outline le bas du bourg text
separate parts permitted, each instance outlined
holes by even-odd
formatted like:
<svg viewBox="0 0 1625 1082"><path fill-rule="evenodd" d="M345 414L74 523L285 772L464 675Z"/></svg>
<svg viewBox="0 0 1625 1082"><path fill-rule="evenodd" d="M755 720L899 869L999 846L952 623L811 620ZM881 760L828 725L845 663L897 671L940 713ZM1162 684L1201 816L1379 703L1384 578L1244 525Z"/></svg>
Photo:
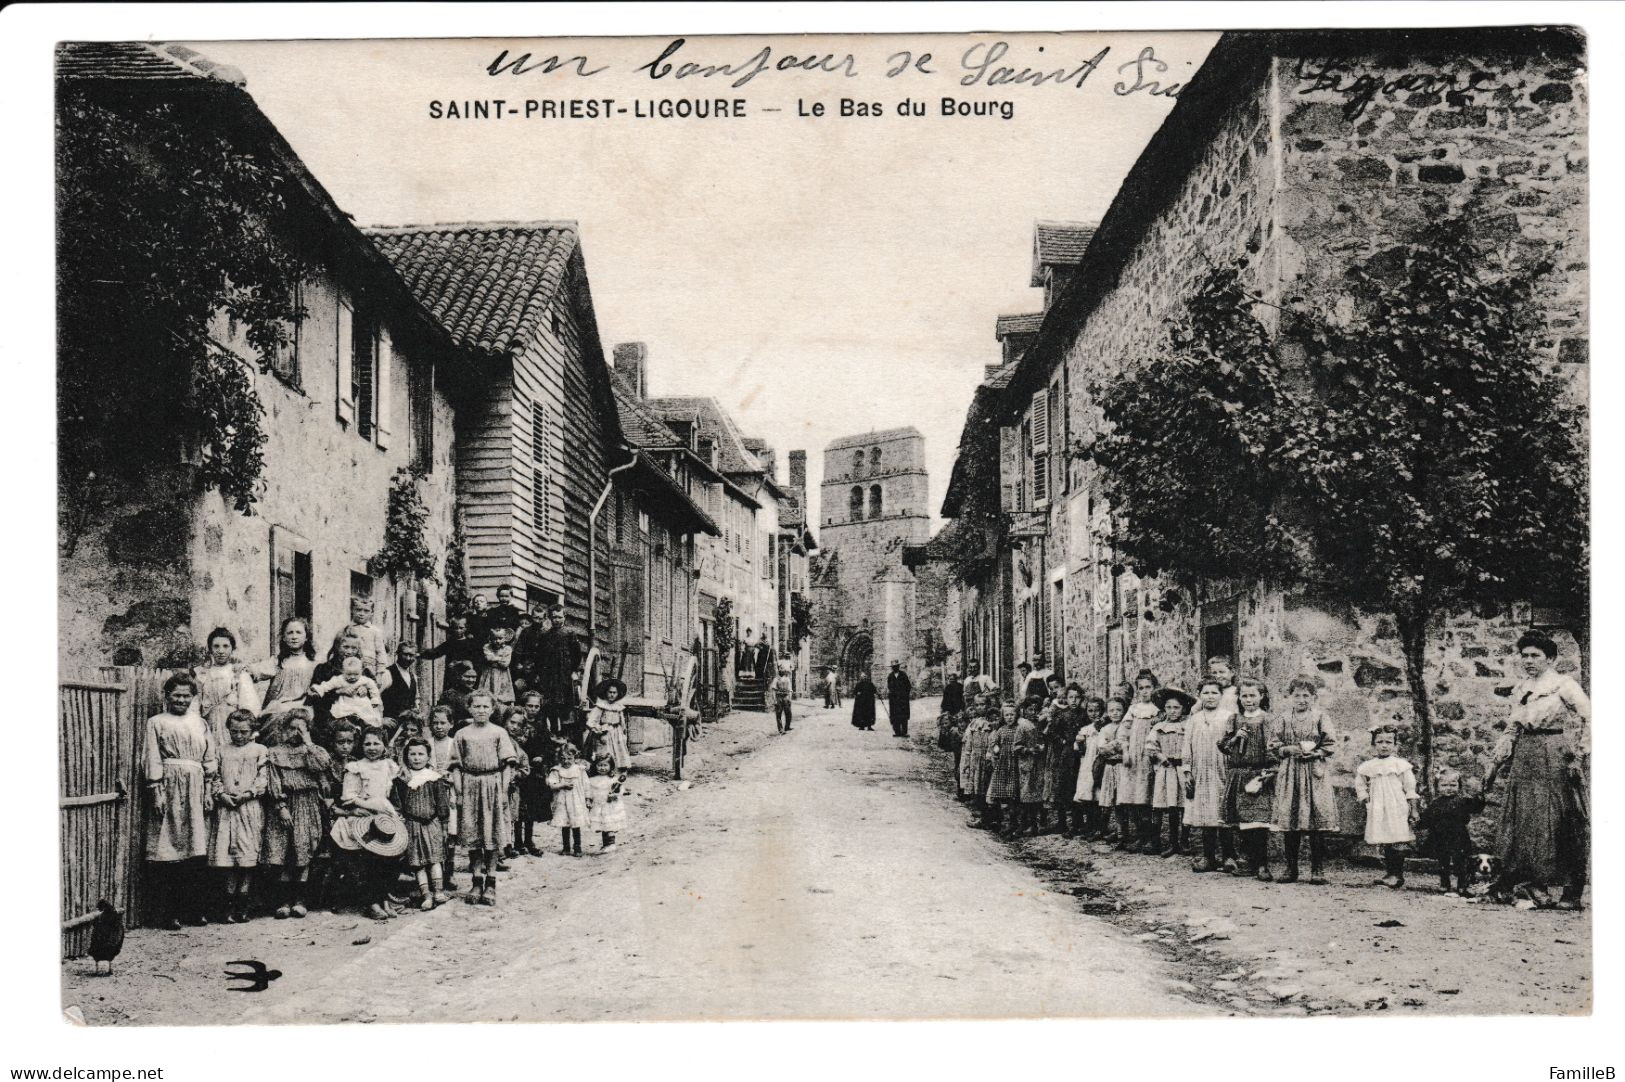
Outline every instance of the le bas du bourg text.
<svg viewBox="0 0 1625 1082"><path fill-rule="evenodd" d="M746 98L663 98L626 100L611 98L538 99L435 99L428 101L427 112L430 120L600 120L623 116L638 119L744 119L749 113ZM970 100L944 96L940 98L906 98L890 103L842 97L832 103L798 98L794 110L759 106L755 112L766 114L788 113L801 118L876 118L884 116L915 117L978 117L1012 120L1016 112L1013 100Z"/></svg>

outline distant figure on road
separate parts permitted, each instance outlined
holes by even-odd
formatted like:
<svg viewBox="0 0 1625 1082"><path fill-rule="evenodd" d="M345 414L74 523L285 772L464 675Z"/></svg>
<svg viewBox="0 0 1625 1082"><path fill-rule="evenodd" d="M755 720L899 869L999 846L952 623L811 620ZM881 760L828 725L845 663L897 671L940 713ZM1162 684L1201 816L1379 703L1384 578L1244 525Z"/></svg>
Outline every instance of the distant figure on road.
<svg viewBox="0 0 1625 1082"><path fill-rule="evenodd" d="M894 736L905 739L908 735L908 724L910 719L912 691L911 681L901 669L899 661L893 659L887 679L888 691L888 710Z"/></svg>
<svg viewBox="0 0 1625 1082"><path fill-rule="evenodd" d="M853 710L852 726L864 731L872 731L875 724L875 713L877 689L870 677L868 670L864 670L858 682L852 689Z"/></svg>
<svg viewBox="0 0 1625 1082"><path fill-rule="evenodd" d="M840 704L840 699L835 668L828 668L824 678L825 702L826 708L837 708Z"/></svg>

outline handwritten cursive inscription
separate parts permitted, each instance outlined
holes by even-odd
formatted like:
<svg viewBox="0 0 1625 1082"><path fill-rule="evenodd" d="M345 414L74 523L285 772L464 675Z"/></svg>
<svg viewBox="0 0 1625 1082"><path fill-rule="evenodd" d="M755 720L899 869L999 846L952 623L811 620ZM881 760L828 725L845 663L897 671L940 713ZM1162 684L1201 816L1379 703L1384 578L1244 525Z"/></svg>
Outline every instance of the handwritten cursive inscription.
<svg viewBox="0 0 1625 1082"><path fill-rule="evenodd" d="M1109 47L1103 48L1093 56L1072 67L1064 66L1046 71L1024 66L1018 69L998 63L1009 50L1009 44L1001 40L991 43L979 42L967 49L961 58L961 66L967 73L958 80L961 86L1026 84L1037 87L1046 83L1065 84L1080 88L1105 59L1109 52Z"/></svg>
<svg viewBox="0 0 1625 1082"><path fill-rule="evenodd" d="M633 70L648 73L651 79L658 80L669 76L678 80L695 76L706 78L720 76L737 78L728 85L734 88L743 87L764 72L798 69L814 72L843 73L849 79L857 76L855 57L849 53L838 59L835 54L815 55L804 57L786 54L775 60L771 46L764 46L750 58L735 64L706 64L687 62L674 65L668 61L686 45L686 39L677 38L668 45L657 58Z"/></svg>
<svg viewBox="0 0 1625 1082"><path fill-rule="evenodd" d="M487 67L487 74L494 76L507 72L517 76L526 74L539 69L543 75L574 67L574 75L589 77L606 70L608 65L589 69L587 57L580 55L565 59L556 55L533 61L531 53L524 53L510 61L508 57L508 50L504 49Z"/></svg>
<svg viewBox="0 0 1625 1082"><path fill-rule="evenodd" d="M1442 94L1445 104L1458 108L1471 105L1479 94L1497 90L1493 73L1477 70L1463 74L1435 70L1407 72L1394 78L1384 79L1370 73L1355 73L1345 61L1304 59L1296 61L1296 74L1305 84L1299 90L1300 96L1324 91L1343 97L1343 113L1346 119L1357 119L1380 94L1390 98L1400 93Z"/></svg>

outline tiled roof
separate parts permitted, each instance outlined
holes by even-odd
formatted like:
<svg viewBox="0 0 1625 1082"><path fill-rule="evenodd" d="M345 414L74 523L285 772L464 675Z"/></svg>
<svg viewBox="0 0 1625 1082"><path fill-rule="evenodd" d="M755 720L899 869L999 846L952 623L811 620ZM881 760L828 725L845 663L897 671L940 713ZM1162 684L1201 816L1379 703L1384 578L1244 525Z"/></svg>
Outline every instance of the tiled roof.
<svg viewBox="0 0 1625 1082"><path fill-rule="evenodd" d="M568 263L578 244L574 223L542 222L501 222L367 228L362 231L377 245L424 306L460 345L492 354L507 354L522 347L544 318L563 282Z"/></svg>
<svg viewBox="0 0 1625 1082"><path fill-rule="evenodd" d="M713 440L718 450L717 469L724 474L764 473L764 466L746 447L744 438L731 418L715 399L706 397L678 397L654 398L647 400L647 407L658 416L694 417L701 437Z"/></svg>
<svg viewBox="0 0 1625 1082"><path fill-rule="evenodd" d="M212 61L186 46L170 43L126 41L122 42L61 42L56 49L56 74L59 79L167 82L217 81L239 87L247 83L240 69Z"/></svg>
<svg viewBox="0 0 1625 1082"><path fill-rule="evenodd" d="M1012 363L1000 367L998 371L984 380L981 386L992 390L1000 390L1010 385L1019 366Z"/></svg>
<svg viewBox="0 0 1625 1082"><path fill-rule="evenodd" d="M653 413L644 406L627 386L620 375L612 371L610 377L615 396L622 430L629 443L636 447L648 449L685 447L684 442Z"/></svg>
<svg viewBox="0 0 1625 1082"><path fill-rule="evenodd" d="M1035 226L1034 253L1031 286L1043 286L1043 268L1050 266L1074 266L1081 261L1096 231L1096 224L1069 222L1038 222Z"/></svg>
<svg viewBox="0 0 1625 1082"><path fill-rule="evenodd" d="M995 334L996 339L1001 340L1012 334L1033 334L1038 332L1045 314L1037 311L1037 313L999 315L996 319Z"/></svg>

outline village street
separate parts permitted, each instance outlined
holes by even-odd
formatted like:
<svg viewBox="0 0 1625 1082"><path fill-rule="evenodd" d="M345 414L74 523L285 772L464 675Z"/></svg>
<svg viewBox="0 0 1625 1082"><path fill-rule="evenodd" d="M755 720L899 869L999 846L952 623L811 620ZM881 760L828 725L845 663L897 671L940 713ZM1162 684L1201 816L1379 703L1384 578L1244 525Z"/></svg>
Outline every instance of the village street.
<svg viewBox="0 0 1625 1082"><path fill-rule="evenodd" d="M502 880L499 909L452 904L385 924L318 911L302 922L259 919L248 925L133 933L111 979L88 977L89 960L67 961L65 997L91 1024L688 1019L1190 1014L1210 1009L1176 992L1162 960L1119 930L1080 912L1072 895L1050 891L1031 871L1002 857L997 840L965 830L960 808L928 781L938 757L882 732L858 733L834 712L810 710L790 734L776 737L768 714L734 712L695 747L686 791L670 784L668 752L641 755L625 842L606 857L521 859ZM284 973L264 994L224 994L226 962L254 958Z"/></svg>
<svg viewBox="0 0 1625 1082"><path fill-rule="evenodd" d="M1053 836L1011 845L966 827L919 703L913 742L852 730L843 714L802 706L803 721L781 738L766 714L735 712L695 747L686 788L671 783L666 751L643 754L632 784L631 831L611 855L520 860L502 881L500 908L448 907L382 924L346 914L314 913L306 920L133 933L112 978L90 978L88 959L65 962L65 999L91 1024L798 1018L1284 1014L1358 1010L1430 1013L1584 1010L1590 993L1587 973L1588 914L1527 913L1437 897L1422 876L1399 894L1373 887L1366 868L1336 864L1331 888L1285 887L1189 873L1182 861L1111 854ZM261 994L224 994L226 962L256 959L284 974Z"/></svg>

